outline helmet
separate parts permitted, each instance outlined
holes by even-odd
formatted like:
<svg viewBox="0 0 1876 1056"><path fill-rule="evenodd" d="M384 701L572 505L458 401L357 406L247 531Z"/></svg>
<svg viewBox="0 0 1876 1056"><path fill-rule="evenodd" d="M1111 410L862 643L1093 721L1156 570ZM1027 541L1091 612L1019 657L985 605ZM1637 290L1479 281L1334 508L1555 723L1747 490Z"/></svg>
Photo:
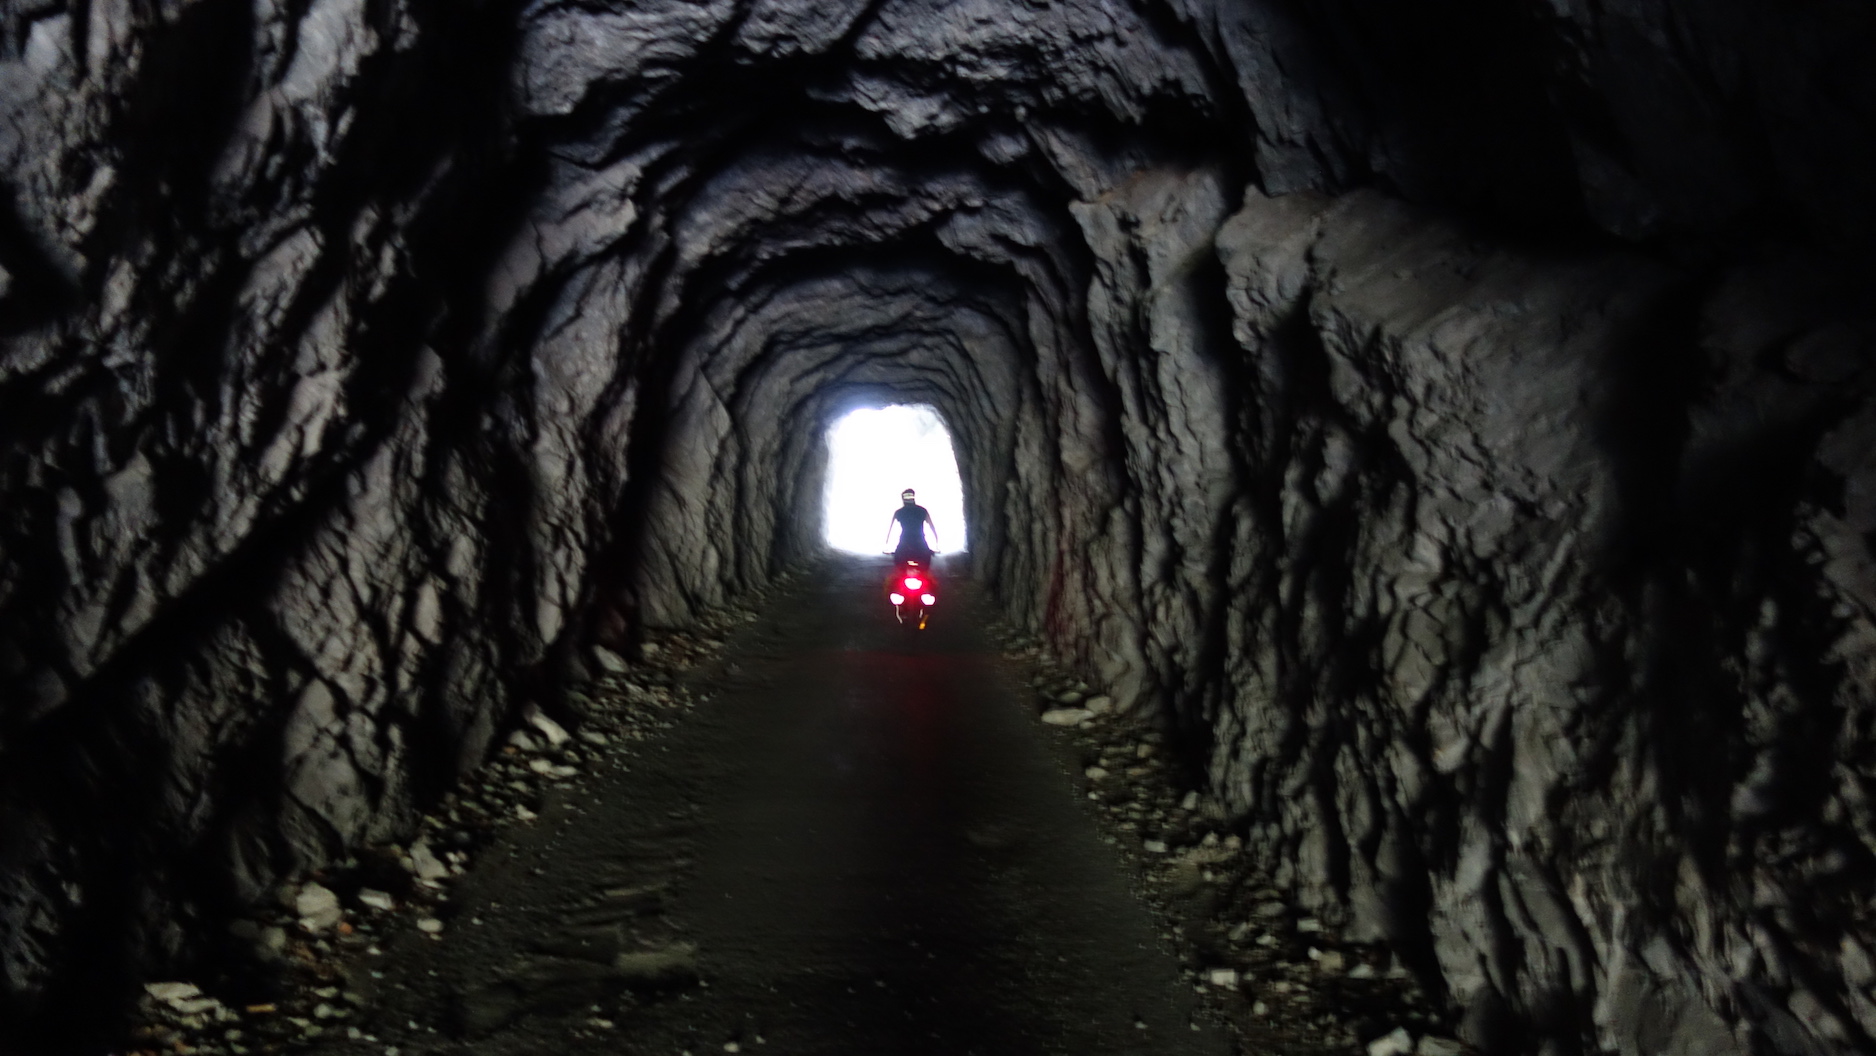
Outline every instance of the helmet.
<svg viewBox="0 0 1876 1056"><path fill-rule="evenodd" d="M915 490L909 488L902 492L901 497L903 499L910 499L915 498Z"/></svg>

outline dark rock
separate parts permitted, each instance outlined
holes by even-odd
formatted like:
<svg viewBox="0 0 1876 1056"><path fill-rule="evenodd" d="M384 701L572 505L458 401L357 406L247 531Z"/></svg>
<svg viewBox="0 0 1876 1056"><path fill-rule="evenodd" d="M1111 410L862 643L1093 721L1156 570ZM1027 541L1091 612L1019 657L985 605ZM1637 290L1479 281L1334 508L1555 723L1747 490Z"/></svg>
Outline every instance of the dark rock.
<svg viewBox="0 0 1876 1056"><path fill-rule="evenodd" d="M573 929L537 940L534 947L537 952L561 958L588 960L604 964L612 964L622 951L622 937L618 926L600 925Z"/></svg>
<svg viewBox="0 0 1876 1056"><path fill-rule="evenodd" d="M500 979L459 991L453 1002L452 1020L456 1033L477 1036L493 1032L527 1015L561 1015L581 1012L598 1003L602 1007L614 1001L623 989L657 990L688 985L697 979L694 950L687 946L667 949L617 954L609 962L598 963L583 953L574 958L536 957L515 961Z"/></svg>
<svg viewBox="0 0 1876 1056"><path fill-rule="evenodd" d="M618 978L633 989L650 990L687 986L696 983L700 978L695 947L688 944L678 944L670 947L621 953L615 960L612 966Z"/></svg>

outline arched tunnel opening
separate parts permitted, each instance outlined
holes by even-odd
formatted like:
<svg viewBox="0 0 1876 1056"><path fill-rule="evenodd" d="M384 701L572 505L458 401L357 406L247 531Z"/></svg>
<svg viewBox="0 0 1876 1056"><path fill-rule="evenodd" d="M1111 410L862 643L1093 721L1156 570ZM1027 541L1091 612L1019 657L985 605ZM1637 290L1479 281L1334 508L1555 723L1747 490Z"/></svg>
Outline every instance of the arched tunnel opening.
<svg viewBox="0 0 1876 1056"><path fill-rule="evenodd" d="M968 551L968 526L963 512L965 487L957 464L955 448L941 415L929 405L888 404L876 407L860 407L845 413L825 429L828 465L821 536L830 548L855 553L872 553L894 547L909 535L954 551ZM929 528L911 534L891 519L884 534L880 530L880 510L893 510L906 491L929 513ZM936 529L939 522L949 526L942 534Z"/></svg>
<svg viewBox="0 0 1876 1056"><path fill-rule="evenodd" d="M1809 1056L1876 1051L1876 446L1875 19L1859 5L1702 2L1369 5L1287 0L11 0L0 4L0 805L0 1056L79 1053L966 1052ZM909 634L879 589L898 482L869 500L873 542L837 533L832 434L845 415L898 406L942 422L958 506L939 511L936 619Z"/></svg>

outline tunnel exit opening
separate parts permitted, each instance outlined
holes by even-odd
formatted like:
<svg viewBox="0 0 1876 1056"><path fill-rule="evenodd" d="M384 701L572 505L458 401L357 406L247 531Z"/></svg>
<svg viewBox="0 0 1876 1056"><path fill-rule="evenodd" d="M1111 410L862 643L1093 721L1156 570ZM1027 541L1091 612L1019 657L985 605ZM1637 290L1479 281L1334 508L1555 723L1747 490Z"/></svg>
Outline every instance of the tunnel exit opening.
<svg viewBox="0 0 1876 1056"><path fill-rule="evenodd" d="M946 552L967 550L962 485L951 437L936 409L928 405L894 405L854 410L835 421L827 430L828 469L824 514L824 539L831 548L858 553L876 553L889 548L887 529L892 514L901 506L900 493L909 487L917 492L917 501L930 512L936 533L935 549Z"/></svg>

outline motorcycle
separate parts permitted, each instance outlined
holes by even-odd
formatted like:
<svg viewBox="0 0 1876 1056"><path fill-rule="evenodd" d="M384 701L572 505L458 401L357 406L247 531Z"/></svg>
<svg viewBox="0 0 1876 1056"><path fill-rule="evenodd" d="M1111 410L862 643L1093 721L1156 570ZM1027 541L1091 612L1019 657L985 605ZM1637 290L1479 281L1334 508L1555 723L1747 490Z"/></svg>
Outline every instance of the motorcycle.
<svg viewBox="0 0 1876 1056"><path fill-rule="evenodd" d="M887 600L892 603L898 623L914 630L922 630L926 627L931 608L937 603L938 586L927 565L917 560L909 559L898 564L887 582Z"/></svg>

